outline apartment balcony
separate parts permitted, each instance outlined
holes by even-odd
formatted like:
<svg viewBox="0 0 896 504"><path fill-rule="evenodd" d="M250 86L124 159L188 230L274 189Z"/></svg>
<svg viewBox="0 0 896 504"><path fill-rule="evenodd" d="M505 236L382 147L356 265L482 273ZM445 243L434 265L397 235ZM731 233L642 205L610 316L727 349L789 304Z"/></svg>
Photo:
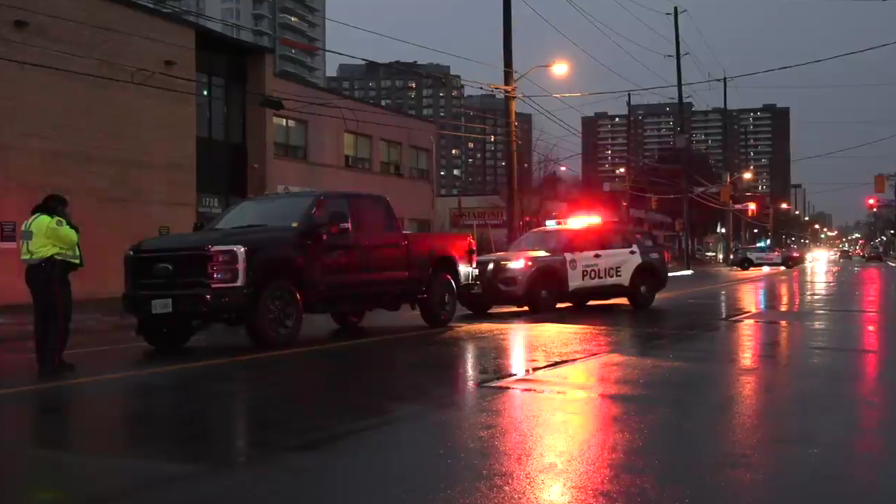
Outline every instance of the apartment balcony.
<svg viewBox="0 0 896 504"><path fill-rule="evenodd" d="M280 14L278 17L278 25L283 28L306 35L311 29L310 25L309 25L297 17L284 14Z"/></svg>
<svg viewBox="0 0 896 504"><path fill-rule="evenodd" d="M303 51L286 47L280 47L277 53L279 57L299 64L310 69L317 69L313 61L313 58Z"/></svg>
<svg viewBox="0 0 896 504"><path fill-rule="evenodd" d="M252 11L252 16L257 19L272 19L271 5L266 2L253 2Z"/></svg>

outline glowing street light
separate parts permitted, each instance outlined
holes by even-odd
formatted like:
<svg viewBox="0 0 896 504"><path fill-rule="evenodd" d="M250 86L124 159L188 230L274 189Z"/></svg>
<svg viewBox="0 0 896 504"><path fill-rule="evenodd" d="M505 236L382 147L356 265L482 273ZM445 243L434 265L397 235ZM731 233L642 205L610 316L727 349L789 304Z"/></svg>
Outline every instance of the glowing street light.
<svg viewBox="0 0 896 504"><path fill-rule="evenodd" d="M556 61L550 65L549 68L552 74L557 77L565 77L569 72L569 64L564 61Z"/></svg>
<svg viewBox="0 0 896 504"><path fill-rule="evenodd" d="M567 170L567 166L563 165L562 165L559 167L560 171L565 171Z"/></svg>
<svg viewBox="0 0 896 504"><path fill-rule="evenodd" d="M790 206L786 203L782 203L779 208L786 209L790 208Z"/></svg>
<svg viewBox="0 0 896 504"><path fill-rule="evenodd" d="M819 224L815 224L814 227L816 229L820 229L821 226Z"/></svg>
<svg viewBox="0 0 896 504"><path fill-rule="evenodd" d="M742 176L743 178L748 180L753 178L753 173L749 171L742 174Z"/></svg>

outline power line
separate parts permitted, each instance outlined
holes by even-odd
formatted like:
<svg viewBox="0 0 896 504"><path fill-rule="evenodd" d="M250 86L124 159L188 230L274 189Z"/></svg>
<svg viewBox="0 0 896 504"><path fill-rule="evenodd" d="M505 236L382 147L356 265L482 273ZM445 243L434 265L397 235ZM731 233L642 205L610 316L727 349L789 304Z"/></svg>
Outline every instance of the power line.
<svg viewBox="0 0 896 504"><path fill-rule="evenodd" d="M637 20L643 25L670 44L675 44L672 40L662 34L630 10L626 7L618 0L613 1L618 5Z"/></svg>
<svg viewBox="0 0 896 504"><path fill-rule="evenodd" d="M538 11L526 0L521 0L529 9L539 17L555 31L586 55L601 66L623 80L635 86L639 86L598 59L573 40ZM556 97L558 95L550 95Z"/></svg>
<svg viewBox="0 0 896 504"><path fill-rule="evenodd" d="M827 57L815 59L803 62L729 76L726 78L730 81L733 80L803 67L830 61L890 47L896 45L896 41L884 43ZM656 86L610 91L603 91L568 93L555 94L549 96L570 97L577 97L592 96L641 92L662 89L667 89L675 87L674 85L660 85ZM699 81L682 83L683 86L692 86L709 83L718 82L722 80L713 78ZM537 98L548 97L543 95L528 95L529 98Z"/></svg>
<svg viewBox="0 0 896 504"><path fill-rule="evenodd" d="M638 2L635 0L626 0L631 3L651 12L662 15L667 15L668 13L642 4Z"/></svg>
<svg viewBox="0 0 896 504"><path fill-rule="evenodd" d="M612 38L599 26L595 22L599 23L604 26L607 26L595 18L572 0L566 0L568 4L574 8L581 16L603 35L627 55L637 63L664 82L670 83L670 81L645 64ZM635 42L607 27L622 38L628 41L654 53L663 56L663 54L641 45Z"/></svg>
<svg viewBox="0 0 896 504"><path fill-rule="evenodd" d="M667 57L671 56L643 45L629 38L598 19L592 14L572 0L565 0L571 5L584 16L585 16L587 21L589 17L593 22L589 20L590 24L598 23L606 29L632 44L644 50L663 57ZM595 26L602 34L612 41L613 41L602 29Z"/></svg>
<svg viewBox="0 0 896 504"><path fill-rule="evenodd" d="M695 30L698 34L706 47L715 61L719 66L723 73L725 72L725 68L717 56L700 29L698 25L692 16L689 10L684 11L694 26Z"/></svg>
<svg viewBox="0 0 896 504"><path fill-rule="evenodd" d="M824 153L802 157L803 158L792 159L791 164L807 160L824 157L839 153L857 149L891 139L896 138L896 134L894 134L879 138L871 141L848 147Z"/></svg>

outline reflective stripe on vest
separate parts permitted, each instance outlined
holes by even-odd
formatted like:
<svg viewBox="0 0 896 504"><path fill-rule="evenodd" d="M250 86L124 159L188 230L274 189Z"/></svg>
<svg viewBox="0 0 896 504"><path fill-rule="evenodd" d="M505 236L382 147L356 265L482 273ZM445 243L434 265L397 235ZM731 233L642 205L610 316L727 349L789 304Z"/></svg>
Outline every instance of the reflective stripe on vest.
<svg viewBox="0 0 896 504"><path fill-rule="evenodd" d="M37 219L44 214L36 214L29 219L25 224L20 234L21 238L22 246L24 248L24 252L30 256L34 256L31 250L31 245L34 235L31 229L32 226ZM24 262L31 264L42 261L44 259L35 259L29 258L27 259L23 258Z"/></svg>

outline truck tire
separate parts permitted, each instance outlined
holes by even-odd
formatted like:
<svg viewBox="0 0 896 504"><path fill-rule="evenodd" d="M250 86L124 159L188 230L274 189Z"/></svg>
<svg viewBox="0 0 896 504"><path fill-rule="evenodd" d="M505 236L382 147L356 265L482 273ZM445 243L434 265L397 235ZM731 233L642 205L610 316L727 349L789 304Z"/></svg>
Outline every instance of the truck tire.
<svg viewBox="0 0 896 504"><path fill-rule="evenodd" d="M797 265L796 261L792 259L789 259L784 261L783 266L787 269L792 269L796 267Z"/></svg>
<svg viewBox="0 0 896 504"><path fill-rule="evenodd" d="M744 271L748 271L754 264L752 260L748 259L743 259L738 265L739 268Z"/></svg>
<svg viewBox="0 0 896 504"><path fill-rule="evenodd" d="M352 329L358 327L363 320L366 313L362 310L353 310L349 311L335 311L330 314L333 321L341 328Z"/></svg>
<svg viewBox="0 0 896 504"><path fill-rule="evenodd" d="M648 309L654 303L657 291L655 277L649 270L643 270L635 273L630 281L629 287L631 291L628 297L629 304L636 310Z"/></svg>
<svg viewBox="0 0 896 504"><path fill-rule="evenodd" d="M260 293L246 323L246 329L250 338L258 348L281 348L293 345L296 341L300 333L304 315L302 298L297 288L289 280L276 280L267 284Z"/></svg>
<svg viewBox="0 0 896 504"><path fill-rule="evenodd" d="M467 304L462 306L473 314L477 316L483 316L487 314L493 308L492 304L482 300L468 301Z"/></svg>
<svg viewBox="0 0 896 504"><path fill-rule="evenodd" d="M537 276L529 287L526 297L528 310L532 313L537 314L554 310L559 300L559 291L557 281L549 274L542 273Z"/></svg>
<svg viewBox="0 0 896 504"><path fill-rule="evenodd" d="M456 312L458 299L456 285L451 275L445 272L436 271L430 281L426 295L419 305L421 315L425 323L432 328L439 328L447 326L453 319Z"/></svg>
<svg viewBox="0 0 896 504"><path fill-rule="evenodd" d="M194 335L196 331L191 321L142 320L138 321L138 333L143 336L144 341L158 351L163 352L168 352L178 350L184 347Z"/></svg>

